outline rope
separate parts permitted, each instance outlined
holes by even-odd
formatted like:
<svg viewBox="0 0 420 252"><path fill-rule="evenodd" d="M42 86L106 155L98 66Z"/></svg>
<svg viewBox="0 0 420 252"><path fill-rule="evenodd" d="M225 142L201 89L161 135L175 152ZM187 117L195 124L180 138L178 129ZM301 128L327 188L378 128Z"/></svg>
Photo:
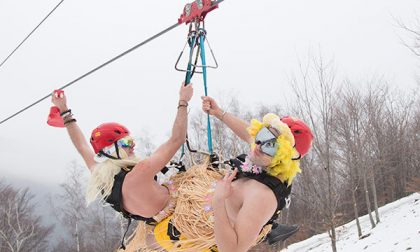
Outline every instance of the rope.
<svg viewBox="0 0 420 252"><path fill-rule="evenodd" d="M100 69L113 62L131 52L137 49L147 43L153 40L180 25L180 24L176 23L162 31L151 37L131 48L122 53L115 57L109 60L97 67L86 73L60 88L58 89L64 89L70 86L86 77ZM14 114L1 121L0 124L4 123L5 122L35 105L46 99L51 96L51 93L31 104L20 110Z"/></svg>
<svg viewBox="0 0 420 252"><path fill-rule="evenodd" d="M177 23L162 31L151 37L131 48L111 59L102 64L83 75L79 77L65 85L59 88L60 89L62 90L79 81L91 74L111 63L131 52L137 49L147 43L151 41L173 29L180 25L182 23ZM17 112L6 118L1 121L0 120L0 124L2 124L7 121L21 113L34 106L44 100L50 97L52 94L50 93L42 98L27 106ZM217 0L212 3L213 6L218 4L224 1L225 0ZM186 76L190 79L186 79L186 83L189 83L191 76ZM58 4L54 9L53 12L58 6ZM64 1L65 0L62 0L59 4ZM41 23L46 19L47 18L45 18ZM38 28L39 24L38 26L35 28Z"/></svg>
<svg viewBox="0 0 420 252"><path fill-rule="evenodd" d="M59 7L64 0L61 0L47 15L37 26L33 29L13 51L4 59L0 65L0 68L4 65L7 60L13 55L26 40L34 33L47 18Z"/></svg>

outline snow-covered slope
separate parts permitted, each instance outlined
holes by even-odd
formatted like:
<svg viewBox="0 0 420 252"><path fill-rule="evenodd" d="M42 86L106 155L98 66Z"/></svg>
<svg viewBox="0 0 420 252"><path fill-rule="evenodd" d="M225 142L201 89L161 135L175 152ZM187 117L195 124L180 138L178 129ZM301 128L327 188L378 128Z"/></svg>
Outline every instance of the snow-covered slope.
<svg viewBox="0 0 420 252"><path fill-rule="evenodd" d="M371 234L363 239L359 240L355 221L350 222L342 226L337 228L337 248L338 252L345 251L353 252L358 251L375 252L396 251L420 251L420 193L413 194L384 206L379 209L379 214L381 222L372 230L369 219L367 215L360 218L363 235ZM320 251L332 251L330 238L326 232L312 237L306 240L288 246L287 252Z"/></svg>

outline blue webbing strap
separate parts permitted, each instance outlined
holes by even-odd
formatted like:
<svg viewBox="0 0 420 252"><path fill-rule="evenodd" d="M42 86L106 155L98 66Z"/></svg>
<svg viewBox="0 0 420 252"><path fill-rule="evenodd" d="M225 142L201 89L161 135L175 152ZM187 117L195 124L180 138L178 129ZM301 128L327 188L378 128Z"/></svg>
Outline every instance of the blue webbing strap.
<svg viewBox="0 0 420 252"><path fill-rule="evenodd" d="M200 41L201 54L200 55L202 63L203 68L202 66L203 80L204 86L205 96L208 96L207 87L207 74L206 69L207 71L206 62L204 45L205 35L206 33L204 29L200 29L199 37ZM209 153L213 153L212 139L211 128L210 116L211 115L207 114L207 131L208 143L208 147Z"/></svg>
<svg viewBox="0 0 420 252"><path fill-rule="evenodd" d="M198 36L200 43L200 57L202 62L202 66L203 80L204 86L205 96L208 96L207 85L207 70L206 63L205 50L204 46L206 31L200 27ZM196 37L192 35L189 39L188 43L190 47L190 51L188 64L186 73L185 84L186 85L190 84L192 73L192 60L194 52L194 49L196 45ZM213 153L211 126L210 116L211 115L207 114L207 131L208 145L208 149L209 153ZM181 156L180 161L185 155L185 145L183 143L181 151Z"/></svg>

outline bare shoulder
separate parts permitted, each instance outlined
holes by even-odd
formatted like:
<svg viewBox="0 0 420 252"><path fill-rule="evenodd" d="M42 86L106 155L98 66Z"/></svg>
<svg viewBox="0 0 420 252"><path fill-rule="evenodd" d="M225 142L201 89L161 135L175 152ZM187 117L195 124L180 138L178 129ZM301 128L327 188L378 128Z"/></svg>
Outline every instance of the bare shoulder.
<svg viewBox="0 0 420 252"><path fill-rule="evenodd" d="M247 179L245 178L243 182L243 187L248 191L258 193L271 192L271 190L269 187L258 181L253 179ZM243 179L238 179L241 180Z"/></svg>
<svg viewBox="0 0 420 252"><path fill-rule="evenodd" d="M149 171L150 165L150 157L148 157L146 158L141 160L134 166L132 170L129 174L141 174L147 172L148 169Z"/></svg>
<svg viewBox="0 0 420 252"><path fill-rule="evenodd" d="M149 179L148 176L145 176L146 171L148 167L148 163L147 159L138 162L133 168L130 172L128 172L124 180L123 189L127 187L130 188L137 188L141 187L144 183L145 180Z"/></svg>
<svg viewBox="0 0 420 252"><path fill-rule="evenodd" d="M277 201L275 196L271 189L259 182L255 180L251 179L240 179L238 188L241 192L242 200L242 204L239 212L237 221L239 222L242 220L248 224L242 224L247 226L247 229L251 229L252 226L257 228L253 231L259 232L264 224L272 217L277 208Z"/></svg>
<svg viewBox="0 0 420 252"><path fill-rule="evenodd" d="M267 186L263 184L262 183L252 179L248 179L244 181L243 182L242 187L244 191L245 195L244 200L248 201L249 202L258 203L256 204L262 203L265 205L271 205L276 206L277 202L276 198L272 190Z"/></svg>

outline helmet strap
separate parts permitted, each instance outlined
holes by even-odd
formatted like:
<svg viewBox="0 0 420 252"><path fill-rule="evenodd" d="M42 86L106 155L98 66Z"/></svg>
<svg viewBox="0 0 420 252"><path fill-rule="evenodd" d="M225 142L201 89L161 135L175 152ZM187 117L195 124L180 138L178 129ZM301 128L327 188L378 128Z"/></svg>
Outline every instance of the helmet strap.
<svg viewBox="0 0 420 252"><path fill-rule="evenodd" d="M117 141L115 141L114 144L116 150L117 158L117 159L121 159L119 152L119 147L117 143Z"/></svg>
<svg viewBox="0 0 420 252"><path fill-rule="evenodd" d="M102 156L104 156L111 159L116 160L121 160L120 151L119 147L117 143L118 142L114 142L115 152L117 156L118 157L115 157L106 153L102 150L101 150L97 153L100 154Z"/></svg>
<svg viewBox="0 0 420 252"><path fill-rule="evenodd" d="M301 158L301 154L299 154L299 156L295 158L292 158L293 161L300 160Z"/></svg>
<svg viewBox="0 0 420 252"><path fill-rule="evenodd" d="M298 151L299 155L299 156L291 159L294 161L299 160L303 157L302 156ZM297 151L296 146L296 144L292 147Z"/></svg>
<svg viewBox="0 0 420 252"><path fill-rule="evenodd" d="M97 152L102 156L104 156L111 159L117 160L119 159L115 157L105 153L101 150L102 151Z"/></svg>

